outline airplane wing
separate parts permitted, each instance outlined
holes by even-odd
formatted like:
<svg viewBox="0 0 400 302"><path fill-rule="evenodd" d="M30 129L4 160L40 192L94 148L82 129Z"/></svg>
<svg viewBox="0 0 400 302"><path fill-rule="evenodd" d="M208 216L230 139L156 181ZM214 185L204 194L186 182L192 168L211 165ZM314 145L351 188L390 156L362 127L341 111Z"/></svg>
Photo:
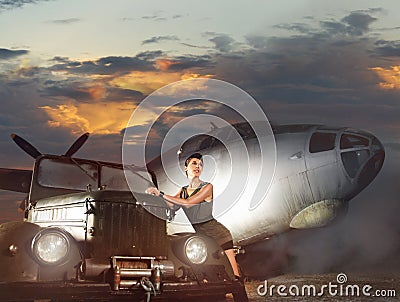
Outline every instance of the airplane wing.
<svg viewBox="0 0 400 302"><path fill-rule="evenodd" d="M30 185L32 176L32 170L22 170L14 169L0 168L0 189L24 193L28 193L30 189Z"/></svg>

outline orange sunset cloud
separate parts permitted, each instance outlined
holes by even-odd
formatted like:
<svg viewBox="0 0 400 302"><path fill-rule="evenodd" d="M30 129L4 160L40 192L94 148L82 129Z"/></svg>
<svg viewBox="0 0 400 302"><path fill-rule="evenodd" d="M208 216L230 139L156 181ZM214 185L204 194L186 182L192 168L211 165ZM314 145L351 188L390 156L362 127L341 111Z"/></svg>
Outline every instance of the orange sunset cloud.
<svg viewBox="0 0 400 302"><path fill-rule="evenodd" d="M158 69L162 71L168 71L172 65L176 64L177 63L170 60L164 59L158 59L160 60L156 60L155 64Z"/></svg>
<svg viewBox="0 0 400 302"><path fill-rule="evenodd" d="M371 68L371 70L375 71L379 77L384 81L380 83L379 82L379 87L383 89L400 89L400 66L393 66L389 69L387 69L380 67Z"/></svg>
<svg viewBox="0 0 400 302"><path fill-rule="evenodd" d="M87 132L94 134L118 134L126 127L130 117L136 107L135 103L126 102L90 103L78 103L70 102L70 103L54 106L56 107L47 106L39 107L47 113L50 119L47 124L51 127L61 127L69 129L75 135ZM145 112L148 113L135 122L135 124L140 124L145 123L153 118L152 112Z"/></svg>
<svg viewBox="0 0 400 302"><path fill-rule="evenodd" d="M145 72L135 71L123 76L117 77L110 81L109 84L119 88L130 89L142 92L144 94L149 94L162 87L171 83L182 80L203 76L199 74L195 73L191 73L169 72L168 73L162 72ZM205 77L211 77L209 74Z"/></svg>
<svg viewBox="0 0 400 302"><path fill-rule="evenodd" d="M105 96L106 94L106 90L104 86L105 85L97 85L89 87L84 91L90 94L92 100L99 100Z"/></svg>

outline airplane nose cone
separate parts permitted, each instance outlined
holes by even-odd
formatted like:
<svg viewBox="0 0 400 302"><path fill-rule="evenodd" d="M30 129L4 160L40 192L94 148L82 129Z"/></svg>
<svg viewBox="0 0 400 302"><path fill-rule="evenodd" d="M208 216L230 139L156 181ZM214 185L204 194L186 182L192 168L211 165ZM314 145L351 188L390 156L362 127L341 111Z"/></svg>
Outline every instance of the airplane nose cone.
<svg viewBox="0 0 400 302"><path fill-rule="evenodd" d="M358 184L361 190L365 188L376 176L382 168L385 156L384 148L380 141L374 136L370 147L371 157L364 166L361 171L358 178Z"/></svg>

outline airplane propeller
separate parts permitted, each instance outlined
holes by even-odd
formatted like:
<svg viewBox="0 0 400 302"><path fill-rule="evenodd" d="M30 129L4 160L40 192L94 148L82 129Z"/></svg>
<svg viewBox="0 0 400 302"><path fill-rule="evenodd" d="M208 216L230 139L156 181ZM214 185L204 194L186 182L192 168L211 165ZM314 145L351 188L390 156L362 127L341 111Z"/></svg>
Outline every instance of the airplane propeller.
<svg viewBox="0 0 400 302"><path fill-rule="evenodd" d="M34 158L36 159L38 157L42 155L43 154L34 147L34 146L24 139L16 134L11 134L11 137L16 144L28 154ZM89 133L84 133L86 134L81 135L71 146L63 156L70 157L73 155L79 150L89 137Z"/></svg>
<svg viewBox="0 0 400 302"><path fill-rule="evenodd" d="M16 144L27 153L35 159L41 155L42 155L36 148L24 139L21 137L15 134L11 134L11 137Z"/></svg>
<svg viewBox="0 0 400 302"><path fill-rule="evenodd" d="M75 141L64 155L64 156L69 157L70 157L78 151L86 141L88 139L89 135L89 133L86 133L82 135Z"/></svg>

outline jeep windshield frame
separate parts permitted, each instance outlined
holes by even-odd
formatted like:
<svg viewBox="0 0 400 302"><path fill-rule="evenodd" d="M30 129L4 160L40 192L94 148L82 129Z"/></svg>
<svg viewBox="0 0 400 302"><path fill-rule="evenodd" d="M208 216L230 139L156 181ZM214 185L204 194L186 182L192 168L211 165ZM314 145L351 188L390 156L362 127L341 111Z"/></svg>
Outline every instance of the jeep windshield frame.
<svg viewBox="0 0 400 302"><path fill-rule="evenodd" d="M156 181L156 177L154 173L144 168L129 166L129 170L121 164L60 156L48 155L44 155L36 160L30 194L30 200L34 200L64 194L89 191L102 190L125 191L130 191L127 180L132 184L133 183L137 192L144 192L149 186L153 186Z"/></svg>

